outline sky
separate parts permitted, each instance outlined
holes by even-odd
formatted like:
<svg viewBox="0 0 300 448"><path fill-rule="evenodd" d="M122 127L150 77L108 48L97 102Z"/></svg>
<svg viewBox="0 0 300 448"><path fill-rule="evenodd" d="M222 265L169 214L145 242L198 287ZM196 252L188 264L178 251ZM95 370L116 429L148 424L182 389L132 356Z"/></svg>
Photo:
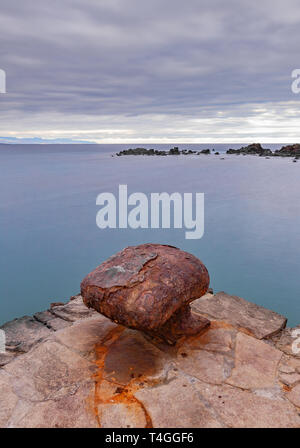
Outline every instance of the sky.
<svg viewBox="0 0 300 448"><path fill-rule="evenodd" d="M83 141L101 143L196 143L259 142L263 143L300 142L299 116L300 108L300 96L291 91L292 71L300 67L299 46L300 12L299 0L211 0L207 1L197 0L68 0L0 0L0 68L6 72L6 94L0 94L0 138L23 141Z"/></svg>

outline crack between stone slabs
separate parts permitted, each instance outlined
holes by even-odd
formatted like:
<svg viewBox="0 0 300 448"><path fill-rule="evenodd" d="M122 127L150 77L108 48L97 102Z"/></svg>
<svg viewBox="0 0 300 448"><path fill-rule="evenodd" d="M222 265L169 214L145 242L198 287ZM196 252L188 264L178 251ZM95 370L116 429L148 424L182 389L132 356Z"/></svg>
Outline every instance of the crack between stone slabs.
<svg viewBox="0 0 300 448"><path fill-rule="evenodd" d="M6 365L5 367L4 365L2 369L8 377L9 383L13 390L13 393L20 399L28 401L33 403L40 402L48 401L48 399L42 400L34 400L26 399L19 395L17 392L13 383L13 381L17 377L11 373L5 370ZM59 344L64 347L68 351L77 355L84 360L84 361L89 363L89 367L93 368L95 367L95 363L85 358L77 352L71 349L63 344ZM52 335L47 338L46 338L41 342L49 342L60 343L54 339L53 339ZM85 383L86 380L82 380L75 383L80 385ZM23 354L28 354L31 350L36 348L36 344L27 352ZM31 378L39 379L39 377L35 376L31 376ZM17 358L15 357L11 362L15 360ZM68 396L68 394L65 395ZM59 390L62 388L58 389Z"/></svg>
<svg viewBox="0 0 300 448"><path fill-rule="evenodd" d="M97 343L92 345L90 351L89 351L87 356L84 356L84 352L74 349L56 338L56 335L57 331L54 331L53 337L52 335L51 335L49 340L54 342L57 343L63 347L76 354L86 361L90 362L92 365L96 365L96 361L88 359L88 355L94 352L95 352L95 346L99 344L104 344L110 341L106 338L109 337L110 330L108 330L108 334L105 334ZM116 327L122 327L121 325L117 325ZM126 328L124 327L122 333ZM113 340L112 343L114 342Z"/></svg>
<svg viewBox="0 0 300 448"><path fill-rule="evenodd" d="M206 400L197 388L195 388L195 390L200 400L207 410L211 411L212 416L224 427L227 428L230 427L224 422L222 418L212 405ZM212 384L204 382L198 378L188 374L180 369L179 368L180 373L189 380L193 388L193 383L199 382L200 383L204 385L209 384L207 385L212 385ZM214 387L217 384L213 384Z"/></svg>
<svg viewBox="0 0 300 448"><path fill-rule="evenodd" d="M276 347L276 348L280 353L281 351L281 356L278 361L276 365L275 373L275 377L278 382L280 382L279 376L280 374L279 367L282 360L284 354L281 350Z"/></svg>
<svg viewBox="0 0 300 448"><path fill-rule="evenodd" d="M232 372L236 366L236 352L237 338L238 332L232 335L232 350L231 348L232 362L233 362L231 368L230 373L226 378L224 382L224 384L226 383L227 385L226 381L232 376ZM243 390L245 389L240 388Z"/></svg>
<svg viewBox="0 0 300 448"><path fill-rule="evenodd" d="M82 358L82 359L91 363L94 364L94 362L89 359L88 356L89 354L93 353L94 349L94 347L92 347L90 352L88 352L87 356L84 356L84 352L76 350L60 341L61 340L56 339L54 334L54 338L49 339L49 340L58 344L67 349L71 352L77 355Z"/></svg>
<svg viewBox="0 0 300 448"><path fill-rule="evenodd" d="M222 385L229 387L233 389L238 389L242 391L251 395L258 395L254 392L259 389L245 389L241 387L229 384L225 382ZM204 385L220 386L220 385L212 384L199 379L188 374L180 369L180 372L185 376L192 379L194 383L195 382L198 382ZM295 405L283 394L281 399L279 400L291 404L295 408L297 412L300 411L300 406L299 408ZM198 393L200 397L202 397L204 401L202 402L206 401L204 397L203 398L201 394L197 389L197 393ZM221 417L220 416L220 421L223 425L224 423L227 428L227 426L223 421ZM209 406L217 413L213 406L208 403ZM218 418L217 419L219 422Z"/></svg>
<svg viewBox="0 0 300 448"><path fill-rule="evenodd" d="M300 379L298 380L290 386L289 385L284 383L280 378L281 375L286 375L291 376L296 374L296 375L298 374L300 378L300 373L299 373L295 370L294 372L286 373L280 371L280 367L279 365L281 362L283 355L282 353L282 356L276 369L276 378L282 387L283 388L285 387L289 389L287 392L291 391L294 387L300 384Z"/></svg>
<svg viewBox="0 0 300 448"><path fill-rule="evenodd" d="M80 320L80 318L75 319L75 320L70 319L66 317L62 317L61 315L56 314L54 310L50 309L48 311L54 316L57 318L59 318L64 321L73 323L77 321L78 320Z"/></svg>
<svg viewBox="0 0 300 448"><path fill-rule="evenodd" d="M224 363L223 368L224 379L225 380L220 383L211 382L202 380L199 378L195 376L194 378L196 378L200 381L202 381L207 384L214 386L218 385L227 384L226 381L230 378L232 371L233 370L235 366L234 359L231 355L227 356L229 355L222 353L217 353L220 354L223 358ZM215 353L208 350L205 350L199 349L199 350L204 351L212 354ZM228 370L226 373L226 368L231 370L228 374ZM183 368L178 367L180 371L185 371L181 369ZM176 366L178 365L176 362Z"/></svg>
<svg viewBox="0 0 300 448"><path fill-rule="evenodd" d="M11 413L11 415L8 420L6 424L5 428L9 428L11 423L11 421L13 417L13 415L17 407L22 400L17 396L18 400L14 407L14 408Z"/></svg>
<svg viewBox="0 0 300 448"><path fill-rule="evenodd" d="M236 366L236 352L237 336L238 332L234 335L234 339L233 348L232 350L234 355L233 358L234 364L232 368L231 369L230 376L228 376L224 382L224 384L226 384L232 387L234 387L243 391L251 391L251 394L253 389L246 389L236 385L233 385L227 382L230 379L232 371ZM277 380L277 382L280 382L279 377L279 366L284 353L279 349L276 347L277 350L281 352L281 356L278 361L275 370L275 380ZM263 338L261 341L264 342Z"/></svg>
<svg viewBox="0 0 300 448"><path fill-rule="evenodd" d="M61 397L57 398L51 398L42 400L38 400L34 401L27 398L25 398L21 397L14 392L14 393L18 399L18 400L11 414L11 416L8 421L6 427L9 428L14 418L14 413L18 405L23 402L29 405L36 405L45 403L50 402L54 402L54 403L66 397L70 397L77 394L78 391L80 387L81 386L89 383L88 381L84 381L82 382L76 383L76 387L78 385L75 392L70 394L66 394ZM28 412L30 412L30 409L24 413L19 419L19 421L27 416ZM92 380L91 383L92 385Z"/></svg>
<svg viewBox="0 0 300 448"><path fill-rule="evenodd" d="M285 322L283 322L282 326L278 329L273 331L273 332L262 338L260 340L264 341L268 341L273 342L272 339L274 336L278 336L283 333L283 332L286 328L287 320L286 318Z"/></svg>
<svg viewBox="0 0 300 448"><path fill-rule="evenodd" d="M188 348L192 352L199 351L203 351L208 353L221 355L225 357L230 358L234 360L235 356L234 356L235 354L231 348L231 350L227 352L219 350L212 350L207 348L199 347Z"/></svg>
<svg viewBox="0 0 300 448"><path fill-rule="evenodd" d="M272 387L251 389L250 390L251 393L257 396L265 398L272 400L276 400L285 402L287 401L284 393L281 387L280 388L280 384L276 384L272 389ZM271 396L268 396L264 395L264 391L266 393L270 392ZM273 394L277 391L277 394L278 395ZM276 389L277 386L277 390Z"/></svg>
<svg viewBox="0 0 300 448"><path fill-rule="evenodd" d="M21 356L31 352L33 350L38 346L44 342L48 341L46 340L51 340L52 335L49 335L34 342L32 346L30 347L28 351L9 351L8 349L8 352L14 354L15 356L5 364L2 366L0 366L0 369L4 369L7 365L14 361Z"/></svg>
<svg viewBox="0 0 300 448"><path fill-rule="evenodd" d="M58 330L54 330L47 322L44 322L36 317L37 316L33 316L34 319L39 323L40 323L53 332L55 332ZM66 321L64 319L60 318L62 321ZM56 318L58 318L57 315Z"/></svg>
<svg viewBox="0 0 300 448"><path fill-rule="evenodd" d="M23 396L18 394L15 389L14 385L10 383L11 386L13 390L14 395L18 398L18 402L21 401L28 403L33 405L38 404L50 402L56 402L64 398L69 397L76 395L81 386L91 383L90 384L92 388L93 382L92 380L86 381L88 380L82 380L69 386L70 389L73 386L75 386L75 392L71 391L70 393L66 393L56 398L52 397L41 399L32 400L32 399ZM63 386L56 390L58 391L55 392L58 392L65 387L68 388L68 386Z"/></svg>
<svg viewBox="0 0 300 448"><path fill-rule="evenodd" d="M273 342L272 337L276 336L283 332L286 328L286 322L282 324L282 325L279 329L275 330L271 333L264 337L259 338L255 336L252 330L246 327L240 326L238 324L234 325L228 321L224 320L224 318L217 318L213 315L204 312L202 313L196 308L192 310L194 313L206 318L212 321L220 322L224 322L231 326L231 327L239 332L243 333L256 339L259 340L263 341L267 343L267 341Z"/></svg>
<svg viewBox="0 0 300 448"><path fill-rule="evenodd" d="M3 365L0 366L0 369L2 369L7 365L16 359L16 358L29 352L41 343L47 340L50 336L51 335L47 335L47 336L41 338L35 341L32 345L28 351L20 351L8 348L7 349L8 352L14 355L14 357L8 361L8 362ZM34 320L43 326L44 326L54 333L56 330L48 326L46 322L43 322L35 317L36 316L31 316ZM17 345L19 345L23 342L21 342Z"/></svg>

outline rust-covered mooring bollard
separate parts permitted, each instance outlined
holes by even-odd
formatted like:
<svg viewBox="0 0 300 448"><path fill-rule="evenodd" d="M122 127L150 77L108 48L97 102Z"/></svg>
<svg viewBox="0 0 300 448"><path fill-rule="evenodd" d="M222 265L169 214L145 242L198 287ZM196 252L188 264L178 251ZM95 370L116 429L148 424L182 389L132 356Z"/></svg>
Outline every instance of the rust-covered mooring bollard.
<svg viewBox="0 0 300 448"><path fill-rule="evenodd" d="M199 333L211 324L207 319L191 312L189 303L205 294L209 286L209 274L203 263L193 255L171 246L155 244L145 244L134 247L128 247L110 258L85 277L81 284L81 293L85 304L119 324L141 331L160 338L172 345L184 335L194 335Z"/></svg>

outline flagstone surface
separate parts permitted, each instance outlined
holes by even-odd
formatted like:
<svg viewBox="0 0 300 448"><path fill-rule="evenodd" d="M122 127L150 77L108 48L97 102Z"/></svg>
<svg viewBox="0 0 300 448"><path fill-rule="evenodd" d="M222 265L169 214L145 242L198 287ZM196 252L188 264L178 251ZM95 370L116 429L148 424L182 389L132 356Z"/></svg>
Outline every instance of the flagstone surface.
<svg viewBox="0 0 300 448"><path fill-rule="evenodd" d="M238 298L227 296L222 311L217 306L223 296L208 294L203 298L198 299L193 307L194 312L209 318L212 324L202 335L181 339L174 348L141 333L113 323L103 316L85 307L79 295L66 304L55 304L47 311L13 321L2 327L7 333L7 353L0 356L0 427L18 428L59 427L74 428L78 427L127 428L143 427L166 428L281 427L300 427L300 361L298 353L294 353L295 343L291 329L285 329L285 318Z"/></svg>

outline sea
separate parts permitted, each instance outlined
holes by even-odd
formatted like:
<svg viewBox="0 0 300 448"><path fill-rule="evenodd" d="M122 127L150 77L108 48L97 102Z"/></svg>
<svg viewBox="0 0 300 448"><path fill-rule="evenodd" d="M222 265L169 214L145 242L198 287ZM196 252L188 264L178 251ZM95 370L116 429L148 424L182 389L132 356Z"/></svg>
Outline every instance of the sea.
<svg viewBox="0 0 300 448"><path fill-rule="evenodd" d="M172 245L194 254L204 262L209 271L213 290L239 296L282 314L288 318L288 327L300 324L300 161L294 164L291 158L225 155L228 148L240 148L243 144L177 144L138 144L106 145L79 144L65 145L0 145L0 325L12 319L47 309L51 302L64 301L80 291L80 283L84 276L113 254L127 246L152 242ZM200 239L186 239L184 229L117 229L100 229L96 224L96 217L99 207L95 200L100 193L111 192L117 196L119 184L128 185L128 194L135 192L152 193L204 193L205 203L204 236ZM181 149L216 149L211 155L167 156L131 156L115 157L117 151L140 146L157 149L168 149L176 145ZM279 149L283 144L263 144L265 148Z"/></svg>

